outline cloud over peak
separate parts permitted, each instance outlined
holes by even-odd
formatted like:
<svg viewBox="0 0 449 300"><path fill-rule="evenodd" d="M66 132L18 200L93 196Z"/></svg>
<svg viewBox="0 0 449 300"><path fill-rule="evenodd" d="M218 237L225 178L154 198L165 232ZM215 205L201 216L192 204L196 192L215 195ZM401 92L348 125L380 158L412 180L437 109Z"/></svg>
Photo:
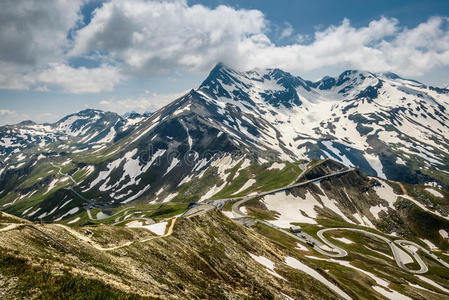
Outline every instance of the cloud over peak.
<svg viewBox="0 0 449 300"><path fill-rule="evenodd" d="M218 58L229 56L228 60L232 59L242 40L251 35L262 33L265 27L265 19L262 13L256 10L239 10L223 5L213 9L200 5L188 6L185 1L144 1L138 0L124 1L119 0L106 3L99 9L97 9L91 22L75 34L75 43L71 55L81 55L91 52L105 52L114 59L124 61L124 66L131 72L150 74L163 72L178 67L195 70L208 68L216 62Z"/></svg>
<svg viewBox="0 0 449 300"><path fill-rule="evenodd" d="M200 5L190 5L184 0L158 1L130 0L112 0L104 3L94 10L88 24L83 24L80 10L84 0L64 0L20 1L4 0L0 5L0 88L21 89L49 87L59 87L70 93L90 93L114 90L114 86L127 78L144 77L179 71L190 72L203 72L219 61L240 69L248 69L256 67L278 67L298 73L330 67L363 69L373 71L391 71L407 76L423 75L437 68L449 67L449 19L445 17L433 17L413 28L405 28L394 18L381 17L362 27L354 27L347 18L338 24L316 30L314 34L305 39L292 37L305 37L288 23L284 29L280 31L279 40L292 41L281 46L270 38L270 22L260 10L238 9L223 5L213 8ZM69 60L77 58L90 58L96 60L96 66L70 65Z"/></svg>

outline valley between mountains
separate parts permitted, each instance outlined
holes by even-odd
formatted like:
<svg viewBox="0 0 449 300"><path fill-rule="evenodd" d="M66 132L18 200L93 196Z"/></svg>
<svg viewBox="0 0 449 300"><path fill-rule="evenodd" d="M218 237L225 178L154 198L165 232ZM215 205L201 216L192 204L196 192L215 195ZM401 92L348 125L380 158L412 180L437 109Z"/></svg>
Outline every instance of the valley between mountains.
<svg viewBox="0 0 449 300"><path fill-rule="evenodd" d="M278 69L258 69L242 72L218 63L200 86L153 113L120 115L96 110L85 110L68 116L53 124L37 124L31 121L0 127L0 295L4 298L52 298L55 294L67 298L103 297L128 299L448 299L449 292L449 90L430 86L392 74L349 70L336 77L328 77L312 82Z"/></svg>

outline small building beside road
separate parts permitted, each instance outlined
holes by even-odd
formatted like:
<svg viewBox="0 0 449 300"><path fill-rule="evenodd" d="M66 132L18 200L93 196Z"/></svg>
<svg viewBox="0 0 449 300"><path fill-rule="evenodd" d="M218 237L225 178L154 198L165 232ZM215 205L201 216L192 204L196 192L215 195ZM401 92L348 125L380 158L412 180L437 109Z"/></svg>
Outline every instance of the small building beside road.
<svg viewBox="0 0 449 300"><path fill-rule="evenodd" d="M294 233L301 233L301 227L299 226L291 226L290 229L291 232Z"/></svg>

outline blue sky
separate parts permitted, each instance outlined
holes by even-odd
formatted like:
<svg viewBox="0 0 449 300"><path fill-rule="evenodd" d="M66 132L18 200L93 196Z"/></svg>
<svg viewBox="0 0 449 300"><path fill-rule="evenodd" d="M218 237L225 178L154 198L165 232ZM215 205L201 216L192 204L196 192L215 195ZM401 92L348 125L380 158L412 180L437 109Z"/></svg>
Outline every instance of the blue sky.
<svg viewBox="0 0 449 300"><path fill-rule="evenodd" d="M365 26L373 19L377 19L381 16L392 17L399 19L402 25L409 27L414 27L420 23L425 22L430 16L447 16L449 12L449 1L441 0L434 1L410 0L382 0L370 1L348 0L320 0L316 1L304 0L279 0L275 1L253 0L240 1L232 0L225 1L219 0L196 1L196 0L188 2L192 4L200 4L212 6L223 5L229 5L249 9L259 9L266 15L267 19L279 25L286 21L291 23L298 31L304 34L313 34L318 26L328 27L330 25L335 25L341 22L343 18L349 18L354 26L358 27Z"/></svg>
<svg viewBox="0 0 449 300"><path fill-rule="evenodd" d="M30 119L40 122L52 122L67 114L86 108L97 108L122 113L133 110L141 112L156 109L200 84L214 64L220 61L241 70L257 67L279 67L307 79L315 80L325 75L337 75L346 69L360 69L377 72L390 71L437 86L449 84L449 1L376 1L326 0L306 1L216 0L200 1L170 0L166 1L124 0L101 1L95 0L22 0L5 0L0 3L0 125Z"/></svg>

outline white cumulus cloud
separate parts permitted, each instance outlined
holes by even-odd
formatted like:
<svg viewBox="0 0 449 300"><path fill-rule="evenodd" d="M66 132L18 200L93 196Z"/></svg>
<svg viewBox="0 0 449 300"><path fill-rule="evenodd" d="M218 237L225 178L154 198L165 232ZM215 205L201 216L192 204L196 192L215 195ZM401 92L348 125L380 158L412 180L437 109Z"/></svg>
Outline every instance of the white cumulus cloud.
<svg viewBox="0 0 449 300"><path fill-rule="evenodd" d="M24 113L20 113L14 110L4 109L0 109L0 126L2 126L8 124L15 124L19 122L24 120L29 119L29 115L28 115Z"/></svg>
<svg viewBox="0 0 449 300"><path fill-rule="evenodd" d="M100 8L95 11L94 16L90 24L78 31L75 35L75 45L71 53L73 55L80 55L94 51L107 53L110 57L124 62L124 68L131 72L147 74L162 73L178 68L198 70L208 68L219 59L225 59L229 61L243 58L238 55L241 41L252 35L262 33L266 22L262 12L255 10L239 10L226 6L219 6L213 10L201 5L189 6L186 1L165 1L117 0L106 3Z"/></svg>
<svg viewBox="0 0 449 300"><path fill-rule="evenodd" d="M46 84L51 85L55 85L61 87L67 92L76 94L89 93L93 93L105 91L112 91L115 85L125 78L115 67L104 65L94 68L87 68L83 67L73 68L65 64L51 64L49 68L44 70L38 74L34 75L29 78L29 81L40 85L45 84L39 88L46 88Z"/></svg>
<svg viewBox="0 0 449 300"><path fill-rule="evenodd" d="M179 93L169 93L165 94L151 93L148 91L143 94L136 97L132 97L117 99L114 98L104 99L99 102L101 109L106 110L113 111L122 114L128 112L135 111L141 113L147 112L151 112L155 111L187 93L186 91Z"/></svg>
<svg viewBox="0 0 449 300"><path fill-rule="evenodd" d="M235 9L224 4L213 8L202 5L191 5L185 0L150 1L144 0L112 0L105 2L93 12L89 24L83 24L80 10L85 0L25 0L21 1L3 0L0 5L0 89L45 89L59 87L70 93L93 93L113 90L118 83L129 78L142 77L179 72L204 72L220 61L239 69L249 69L257 67L277 67L299 74L325 68L342 69L352 68L373 71L391 71L406 76L420 76L428 74L434 70L449 67L449 19L445 17L433 17L413 28L404 27L394 18L381 17L364 26L356 27L346 18L339 24L325 28L321 26L316 28L314 34L304 35L287 22L277 36L284 43L280 45L270 38L271 24L260 10ZM81 58L94 59L96 67L75 66L67 62Z"/></svg>
<svg viewBox="0 0 449 300"><path fill-rule="evenodd" d="M375 71L393 71L405 75L421 75L439 66L448 66L449 42L448 19L444 17L434 17L414 28L401 27L398 19L382 17L372 21L365 26L356 28L346 18L340 24L317 30L313 36L280 47L268 37L268 21L260 11L239 9L222 6L213 9L199 5L189 6L186 1L170 1L116 0L105 4L95 12L91 23L77 32L75 36L75 45L71 53L78 55L94 51L106 53L115 60L123 62L122 68L127 72L139 74L154 74L167 72L179 69L190 70L206 70L218 61L243 69L258 67L279 67L292 71L308 71L326 67L354 68ZM294 30L288 22L279 36L282 40L293 35Z"/></svg>
<svg viewBox="0 0 449 300"><path fill-rule="evenodd" d="M280 39L284 39L292 36L294 30L291 24L287 22L284 24L286 25L284 29L282 31L280 37Z"/></svg>
<svg viewBox="0 0 449 300"><path fill-rule="evenodd" d="M21 90L29 88L29 83L24 80L24 74L35 72L47 67L49 63L63 60L64 54L72 45L67 38L68 32L78 24L81 19L80 10L83 0L41 0L37 1L31 0L1 0L0 5L0 88L7 89L17 89Z"/></svg>

